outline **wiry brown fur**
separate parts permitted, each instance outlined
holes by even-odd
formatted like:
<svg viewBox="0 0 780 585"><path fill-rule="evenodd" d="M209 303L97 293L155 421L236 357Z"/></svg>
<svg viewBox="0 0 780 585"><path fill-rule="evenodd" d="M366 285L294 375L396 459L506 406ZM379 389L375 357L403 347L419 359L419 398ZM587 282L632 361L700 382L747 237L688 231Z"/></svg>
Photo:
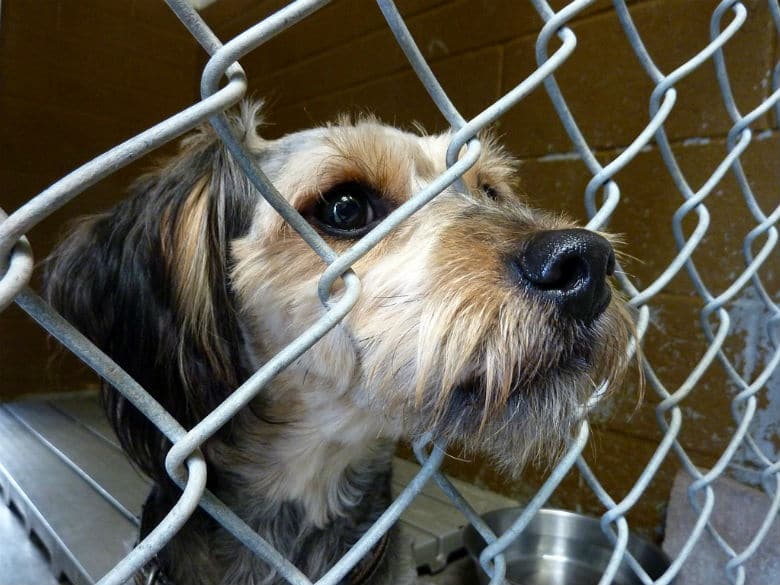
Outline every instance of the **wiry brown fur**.
<svg viewBox="0 0 780 585"><path fill-rule="evenodd" d="M362 282L362 295L345 320L278 376L205 447L211 490L314 580L323 574L379 515L389 501L390 457L394 441L432 432L438 442L458 444L466 452L483 451L512 472L531 456L555 457L584 413L582 406L596 385L607 379L614 389L625 369L631 322L618 297L590 324L563 316L556 304L530 292L509 268L535 233L574 227L572 221L533 209L514 186L514 162L493 137L485 136L480 161L463 176L464 193L452 186L402 224L353 266ZM87 221L50 260L48 288L50 300L139 381L187 428L196 424L241 382L320 318L326 311L315 292L324 264L308 245L266 204L209 130L186 140L182 153L141 180L133 196L114 210ZM267 142L255 133L257 108L248 106L235 121L235 129L281 194L320 229L324 238L339 252L354 242L317 224L317 207L329 191L358 184L378 197L385 214L402 204L442 172L450 135L416 135L383 125L373 118L348 119ZM280 583L279 577L200 511L160 555L159 564L174 582L198 585ZM156 483L144 512L142 533L150 531L179 495L163 471L168 442L115 391L106 388L109 414L126 449ZM370 584L403 585L414 580L393 537L391 551Z"/></svg>

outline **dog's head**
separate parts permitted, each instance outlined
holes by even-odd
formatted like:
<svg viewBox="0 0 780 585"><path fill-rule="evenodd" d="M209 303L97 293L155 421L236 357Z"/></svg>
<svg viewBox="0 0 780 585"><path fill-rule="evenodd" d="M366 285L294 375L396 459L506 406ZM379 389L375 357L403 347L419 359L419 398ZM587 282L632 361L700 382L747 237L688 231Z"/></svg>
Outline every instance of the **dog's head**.
<svg viewBox="0 0 780 585"><path fill-rule="evenodd" d="M465 175L459 189L453 185L396 229L352 267L363 282L360 298L348 317L262 391L255 407L269 406L275 417L322 411L322 426L333 424L336 435L345 429L329 418L335 412L359 413L362 436L414 436L426 430L516 462L541 443L547 453L557 447L580 415L584 399L602 380L617 381L625 368L631 323L607 280L614 268L614 253L608 237L581 229L567 219L533 209L514 187L514 163L494 140L485 139L479 161ZM48 278L49 297L59 309L163 403L186 427L195 424L254 370L316 321L325 310L317 295L317 284L325 266L309 247L259 195L211 133L204 131L186 141L180 154L137 184L133 195L111 211L84 222L51 259ZM285 198L310 221L336 251L343 251L443 171L450 135L419 136L364 118L299 132L269 142L255 134L255 110L247 107L235 126L258 164ZM123 400L113 397L109 406L125 446L150 473L160 470L161 438Z"/></svg>

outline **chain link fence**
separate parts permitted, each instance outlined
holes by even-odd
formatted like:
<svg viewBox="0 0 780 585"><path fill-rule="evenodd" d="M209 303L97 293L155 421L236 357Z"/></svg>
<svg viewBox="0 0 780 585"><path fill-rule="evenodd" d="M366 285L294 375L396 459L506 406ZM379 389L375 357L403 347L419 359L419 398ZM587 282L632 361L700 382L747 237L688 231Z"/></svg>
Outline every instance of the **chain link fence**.
<svg viewBox="0 0 780 585"><path fill-rule="evenodd" d="M677 254L653 282L640 289L620 270L615 274L636 312L639 338L647 332L655 299L679 273L686 273L701 300L700 327L709 342L708 350L692 364L688 377L678 388L667 388L649 360L644 365L649 389L660 397L655 416L664 436L626 496L616 501L581 455L591 436L589 424L583 421L568 450L509 530L495 535L440 471L444 450L422 438L413 447L423 467L368 532L316 584L335 585L370 551L430 479L437 482L488 543L479 560L496 585L503 582L506 568L504 552L574 468L604 506L601 528L615 546L601 583L610 584L625 557L643 583L669 584L678 574L700 539L712 537L729 559L723 570L734 585L746 582L745 564L765 539L780 509L780 459L750 433L758 405L780 363L780 306L760 275L777 244L780 203L766 210L753 191L740 158L757 138L750 125L773 110L780 118L780 64L774 68L768 97L744 113L736 105L724 47L746 21L748 9L742 1L723 0L712 13L709 43L673 71L661 71L648 52L624 0L614 0L614 12L654 89L649 99L647 123L635 139L606 165L601 165L577 124L557 83L555 72L576 51L577 37L566 25L594 1L576 0L555 11L545 0L530 0L545 23L535 40L537 68L514 88L473 118L465 119L441 87L392 1L377 0L386 22L432 100L454 130L447 158L448 169L344 253L336 254L274 188L229 130L224 112L244 96L248 82L238 60L274 36L311 15L328 2L321 0L297 0L223 44L190 5L181 0L166 1L209 56L201 78L201 101L110 150L67 175L8 216L0 214L0 310L15 301L42 326L128 399L174 443L167 458L167 471L183 490L181 498L165 519L100 581L100 585L122 584L151 559L199 506L293 585L311 584L305 575L251 529L232 510L206 490L206 466L200 447L227 421L243 408L269 381L338 324L359 298L359 280L350 267L390 232L468 170L477 161L480 145L476 135L540 86L545 89L577 153L592 175L583 195L591 229L602 229L621 204L621 189L614 177L650 143L658 149L679 193L679 205L670 220ZM149 394L27 287L33 268L31 246L23 235L39 222L104 177L208 120L259 191L327 264L319 283L319 295L328 308L318 321L235 390L229 398L189 431L181 427ZM697 520L677 556L662 577L652 580L627 552L629 529L626 515L638 503L666 458L677 458L690 477L689 500ZM715 65L722 102L732 122L722 160L701 187L692 186L682 171L664 126L678 99L677 85L699 68ZM711 226L708 199L721 180L730 173L735 178L742 201L755 222L741 243L745 266L724 291L709 290L693 257ZM712 468L700 470L678 440L684 418L682 407L706 372L718 364L738 392L730 399L735 431ZM747 546L738 549L716 530L710 519L717 504L712 485L724 472L739 450L748 450L770 505ZM764 361L746 378L724 346L735 332L728 305L747 290L760 302L768 348ZM780 33L780 4L768 1L773 26ZM342 278L345 292L329 303L331 287ZM606 388L602 388L591 398L590 408Z"/></svg>

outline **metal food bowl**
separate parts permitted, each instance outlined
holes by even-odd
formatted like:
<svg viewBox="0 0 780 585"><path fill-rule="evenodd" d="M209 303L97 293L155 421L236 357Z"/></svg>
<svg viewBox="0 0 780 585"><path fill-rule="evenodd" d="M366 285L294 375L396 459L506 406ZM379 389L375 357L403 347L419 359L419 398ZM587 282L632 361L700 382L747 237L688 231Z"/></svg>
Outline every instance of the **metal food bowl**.
<svg viewBox="0 0 780 585"><path fill-rule="evenodd" d="M606 569L614 547L602 531L598 519L561 510L541 509L519 536L505 551L507 565L506 582L511 585L596 585ZM652 579L658 579L669 566L670 561L666 554L653 544L633 535L629 535L628 549ZM483 518L496 535L504 533L520 515L522 508L507 508L486 513ZM488 584L490 579L479 566L478 558L486 543L470 524L464 531L464 544L477 565L477 571L480 583ZM613 581L613 585L642 585L625 559L620 565Z"/></svg>

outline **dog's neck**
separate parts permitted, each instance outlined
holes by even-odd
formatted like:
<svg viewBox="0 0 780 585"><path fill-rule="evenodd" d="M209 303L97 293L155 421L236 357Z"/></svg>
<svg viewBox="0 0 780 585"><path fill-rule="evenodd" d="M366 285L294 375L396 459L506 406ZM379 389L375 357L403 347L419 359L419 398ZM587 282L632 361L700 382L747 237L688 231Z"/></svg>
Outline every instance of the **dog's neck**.
<svg viewBox="0 0 780 585"><path fill-rule="evenodd" d="M221 483L220 492L240 494L242 501L238 505L252 510L277 508L285 503L293 503L300 507L304 522L318 528L323 528L334 519L347 515L363 498L366 487L364 483L379 471L389 471L394 443L382 427L382 423L344 397L334 396L312 379L305 390L291 383L292 376L283 376L275 381L273 388L263 393L262 401L245 410L233 424L238 426L230 443L216 445L210 451L210 462L217 468Z"/></svg>
<svg viewBox="0 0 780 585"><path fill-rule="evenodd" d="M241 413L233 423L238 426L231 441L217 444L209 449L209 458L218 478L217 495L265 539L312 578L320 576L358 540L390 503L390 476L394 442L380 436L375 426L367 421L366 413L322 392L302 392L292 387L280 387L278 378L273 389L263 393L263 402L254 404ZM219 538L214 541L217 564L236 582L277 583L267 566L232 538ZM398 548L393 544L388 555L395 557ZM269 402L267 396L278 397Z"/></svg>
<svg viewBox="0 0 780 585"><path fill-rule="evenodd" d="M391 502L390 484L393 443L379 439L358 464L347 465L337 479L333 473L330 487L339 491L335 502L288 496L258 470L253 471L246 450L252 446L263 451L260 443L223 447L221 456L231 451L244 462L228 473L220 469L215 487L216 494L256 532L311 579L316 580L335 564L368 529ZM249 550L199 511L174 541L161 555L159 565L175 584L186 583L192 585L223 585L228 583L280 585L287 582ZM394 528L344 579L343 584L378 585L399 585L412 582L414 574L407 550L399 545L397 532ZM150 513L149 524L156 524L176 498L163 505L153 503L144 510ZM254 457L263 470L270 471L273 451L266 451L263 457ZM323 516L328 505L327 518L320 526L314 521L312 509ZM277 481L284 482L295 473L284 468L277 476ZM299 464L314 465L311 456L297 455ZM309 474L310 490L318 487L314 474ZM318 462L317 469L327 468L330 459Z"/></svg>

